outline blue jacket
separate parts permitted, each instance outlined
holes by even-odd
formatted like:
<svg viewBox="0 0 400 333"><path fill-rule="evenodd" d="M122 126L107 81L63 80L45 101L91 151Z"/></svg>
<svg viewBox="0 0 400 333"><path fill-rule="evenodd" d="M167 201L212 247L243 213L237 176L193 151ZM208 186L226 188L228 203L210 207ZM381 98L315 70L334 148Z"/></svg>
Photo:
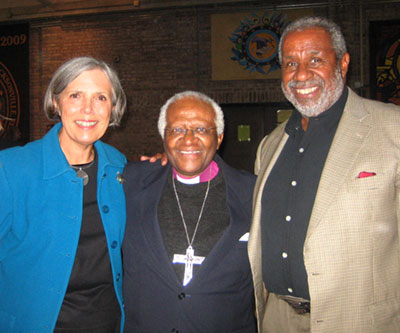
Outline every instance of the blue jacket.
<svg viewBox="0 0 400 333"><path fill-rule="evenodd" d="M75 172L69 165L59 145L58 134L62 124L57 124L41 139L20 147L0 151L0 332L53 332L69 281L79 239L82 215L83 189L82 179L78 178ZM120 177L126 161L126 157L112 147L99 141L95 145L98 156L98 180L97 198L107 240L116 295L121 306L122 318L121 328L124 321L122 293L122 275L121 246L125 225L125 199Z"/></svg>
<svg viewBox="0 0 400 333"><path fill-rule="evenodd" d="M171 173L171 165L162 168L159 163L151 164L147 162L129 163L124 171L127 208L127 224L123 248L124 258L124 291L126 318L125 332L134 333L182 332L187 333L230 333L234 332L247 333L256 333L253 287L247 251L247 242L243 237L250 229L252 196L255 179L253 175L229 167L217 154L215 159L225 180L227 208L231 217L230 224L213 248L198 271L188 285L184 287L174 270L164 246L157 215L157 209L167 178Z"/></svg>

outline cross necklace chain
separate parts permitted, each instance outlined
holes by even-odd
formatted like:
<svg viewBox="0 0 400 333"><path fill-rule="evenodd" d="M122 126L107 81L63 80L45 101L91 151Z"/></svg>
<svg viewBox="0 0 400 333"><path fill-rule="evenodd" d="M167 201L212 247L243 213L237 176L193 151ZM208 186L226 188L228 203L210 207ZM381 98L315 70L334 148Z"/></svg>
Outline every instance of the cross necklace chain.
<svg viewBox="0 0 400 333"><path fill-rule="evenodd" d="M188 247L185 255L181 254L174 254L173 263L178 263L185 264L185 269L184 273L183 286L186 286L191 280L193 276L193 265L195 264L200 265L204 261L205 257L197 256L194 255L194 251L193 244L199 225L203 212L206 200L208 196L210 186L211 176L211 172L212 168L210 168L210 175L205 195L203 201L202 205L196 225L191 240L190 239L187 228L180 202L176 188L175 183L174 174L172 177L173 187L181 217L185 232L188 244Z"/></svg>

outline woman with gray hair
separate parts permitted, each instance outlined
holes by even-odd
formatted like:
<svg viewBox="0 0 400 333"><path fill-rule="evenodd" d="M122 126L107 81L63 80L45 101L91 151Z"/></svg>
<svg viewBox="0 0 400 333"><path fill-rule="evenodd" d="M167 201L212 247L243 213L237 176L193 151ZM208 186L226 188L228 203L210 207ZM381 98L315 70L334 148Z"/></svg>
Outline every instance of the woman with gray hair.
<svg viewBox="0 0 400 333"><path fill-rule="evenodd" d="M65 62L55 73L45 94L44 109L48 118L61 120L41 139L23 146L0 151L0 296L0 332L120 332L123 326L121 245L125 226L125 203L121 174L126 162L126 157L114 148L100 141L109 126L118 125L126 107L126 98L117 75L105 62L89 57L78 57Z"/></svg>

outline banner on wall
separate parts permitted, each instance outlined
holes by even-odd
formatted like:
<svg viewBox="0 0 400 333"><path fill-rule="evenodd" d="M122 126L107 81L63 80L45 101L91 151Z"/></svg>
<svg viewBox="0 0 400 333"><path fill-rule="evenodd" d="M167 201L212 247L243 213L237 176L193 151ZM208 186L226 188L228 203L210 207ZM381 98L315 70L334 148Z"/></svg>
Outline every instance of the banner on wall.
<svg viewBox="0 0 400 333"><path fill-rule="evenodd" d="M25 24L9 25L0 26L0 126L3 128L0 131L0 144L4 148L6 143L12 146L14 141L18 143L29 141L29 27L26 23Z"/></svg>
<svg viewBox="0 0 400 333"><path fill-rule="evenodd" d="M217 14L211 15L212 71L212 80L218 80L274 79L280 78L280 67L278 59L278 46L281 33L288 24L299 17L313 15L313 9L304 9L302 10L272 11L272 10L252 12L247 12L224 14Z"/></svg>

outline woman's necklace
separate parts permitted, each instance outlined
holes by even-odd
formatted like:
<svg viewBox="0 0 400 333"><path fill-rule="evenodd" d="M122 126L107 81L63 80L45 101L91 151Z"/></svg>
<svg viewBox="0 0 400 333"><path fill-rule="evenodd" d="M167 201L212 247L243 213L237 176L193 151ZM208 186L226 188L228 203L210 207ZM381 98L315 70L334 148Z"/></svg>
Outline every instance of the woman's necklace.
<svg viewBox="0 0 400 333"><path fill-rule="evenodd" d="M185 255L178 254L174 254L173 263L184 263L185 265L184 277L183 282L183 286L185 286L189 283L193 276L193 264L200 264L204 261L205 257L195 256L194 252L194 248L192 247L203 212L204 207L208 196L210 185L212 168L210 168L210 176L208 180L207 188L197 222L191 240L190 239L183 213L177 191L176 189L174 175L172 174L173 187L181 217L185 232L188 244L188 247Z"/></svg>
<svg viewBox="0 0 400 333"><path fill-rule="evenodd" d="M89 181L89 177L86 171L85 170L91 167L94 163L95 159L92 159L94 160L90 162L85 164L75 165L71 165L72 168L75 169L77 177L82 178L83 180L83 185L85 186L87 185Z"/></svg>

